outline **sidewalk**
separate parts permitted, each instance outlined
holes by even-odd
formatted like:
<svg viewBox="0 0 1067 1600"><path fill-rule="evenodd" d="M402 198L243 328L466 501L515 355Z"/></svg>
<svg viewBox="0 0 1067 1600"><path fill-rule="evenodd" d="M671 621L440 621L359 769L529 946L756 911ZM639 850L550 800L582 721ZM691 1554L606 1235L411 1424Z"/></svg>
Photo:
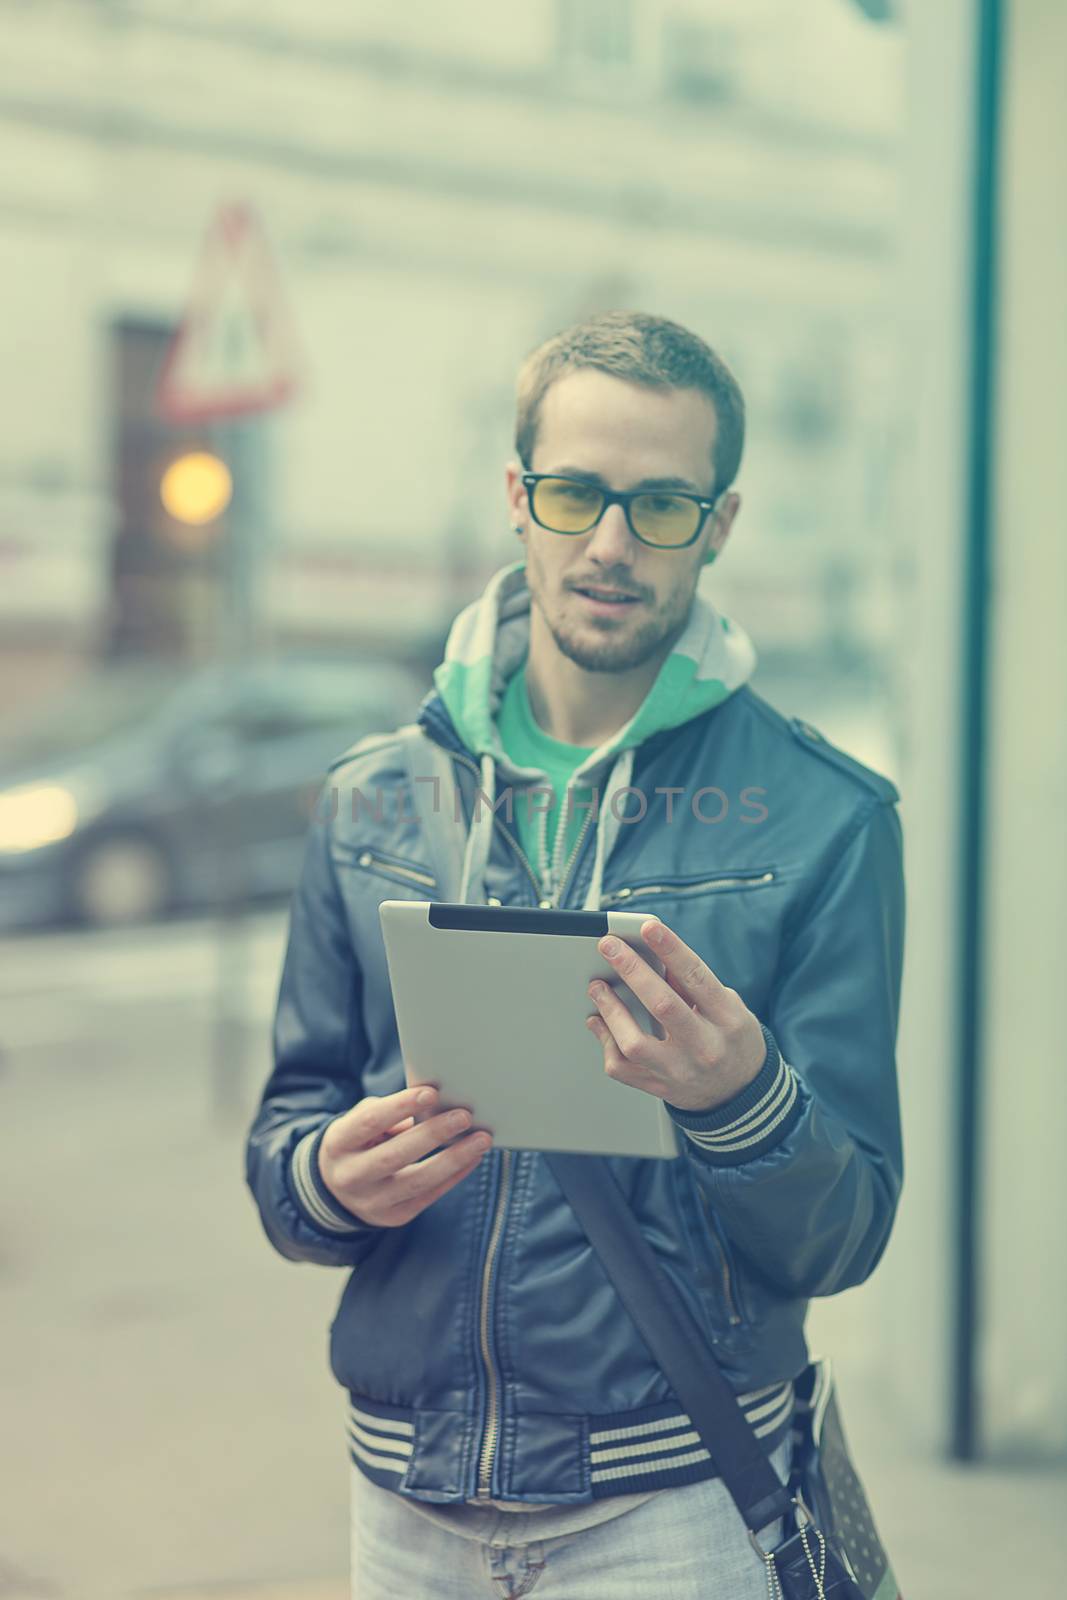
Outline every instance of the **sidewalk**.
<svg viewBox="0 0 1067 1600"><path fill-rule="evenodd" d="M280 1584L245 1586L203 1587L144 1591L143 1600L160 1600L350 1600L347 1578L342 1577L335 1581L301 1583L297 1581Z"/></svg>
<svg viewBox="0 0 1067 1600"><path fill-rule="evenodd" d="M877 1401L868 1388L861 1396L849 1386L844 1405L849 1442L905 1600L1057 1600L1063 1592L1062 1574L1067 1568L1067 1467L1006 1468L950 1463L921 1456L894 1435L891 1417L879 1416Z"/></svg>
<svg viewBox="0 0 1067 1600"><path fill-rule="evenodd" d="M335 1581L301 1583L297 1581L280 1584L245 1586L203 1587L144 1591L143 1600L167 1600L350 1600L347 1579L342 1577Z"/></svg>

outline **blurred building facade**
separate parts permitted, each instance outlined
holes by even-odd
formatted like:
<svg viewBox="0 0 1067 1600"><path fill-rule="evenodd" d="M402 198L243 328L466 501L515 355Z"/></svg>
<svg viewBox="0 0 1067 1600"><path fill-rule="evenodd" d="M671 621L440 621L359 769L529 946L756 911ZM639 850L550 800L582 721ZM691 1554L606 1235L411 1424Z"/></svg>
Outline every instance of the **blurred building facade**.
<svg viewBox="0 0 1067 1600"><path fill-rule="evenodd" d="M823 0L803 19L769 0L738 7L721 0L541 0L506 16L488 6L274 4L40 0L17 10L0 63L0 108L7 159L0 169L0 283L18 315L1 323L0 382L7 424L0 440L0 615L12 660L35 660L40 682L86 657L140 651L195 657L213 651L219 631L218 549L225 523L194 535L160 514L157 483L169 457L211 431L163 429L151 406L154 373L186 303L204 231L220 203L246 201L266 221L304 353L298 398L257 430L264 507L257 592L267 635L431 652L452 614L513 551L506 532L501 467L511 449L514 368L538 340L595 308L630 306L666 313L698 329L736 367L750 406L749 445L739 484L746 506L714 584L720 604L762 626L762 659L879 679L907 553L888 536L898 429L892 283L897 221L902 41L838 0Z"/></svg>

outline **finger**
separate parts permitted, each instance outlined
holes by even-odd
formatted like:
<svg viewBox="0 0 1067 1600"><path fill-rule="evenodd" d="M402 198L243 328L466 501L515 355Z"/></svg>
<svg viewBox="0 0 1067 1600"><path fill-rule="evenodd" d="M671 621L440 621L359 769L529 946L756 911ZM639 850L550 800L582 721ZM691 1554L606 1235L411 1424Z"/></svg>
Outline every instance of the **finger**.
<svg viewBox="0 0 1067 1600"><path fill-rule="evenodd" d="M398 1091L385 1096L366 1096L336 1121L333 1138L338 1148L355 1150L374 1143L384 1138L399 1118L420 1113L425 1109L419 1098L427 1089L431 1090L430 1106L436 1097L436 1088L424 1085Z"/></svg>
<svg viewBox="0 0 1067 1600"><path fill-rule="evenodd" d="M728 991L706 962L672 930L658 919L650 917L641 927L642 936L665 965L665 980L692 1007L709 1020L715 1021L718 1008Z"/></svg>
<svg viewBox="0 0 1067 1600"><path fill-rule="evenodd" d="M436 1115L409 1128L365 1151L374 1158L366 1170L372 1183L394 1176L441 1146L454 1140L470 1129L472 1120L470 1112L465 1108L458 1108L452 1111Z"/></svg>
<svg viewBox="0 0 1067 1600"><path fill-rule="evenodd" d="M404 1205L417 1197L423 1205L427 1203L427 1197L443 1185L448 1188L481 1159L492 1143L485 1143L487 1136L483 1129L443 1149L423 1161L412 1162L391 1175L386 1183L385 1205Z"/></svg>
<svg viewBox="0 0 1067 1600"><path fill-rule="evenodd" d="M395 1179L403 1183L410 1180L416 1189L421 1192L439 1182L453 1171L483 1153L492 1143L491 1135L481 1128L471 1130L437 1149L423 1160L414 1162L399 1171Z"/></svg>
<svg viewBox="0 0 1067 1600"><path fill-rule="evenodd" d="M615 1046L625 1059L650 1064L654 1059L659 1042L642 1028L617 993L607 983L595 982L590 987L590 997L602 1022L606 1027Z"/></svg>
<svg viewBox="0 0 1067 1600"><path fill-rule="evenodd" d="M610 1075L625 1076L627 1065L632 1065L622 1053L610 1029L601 1017L587 1018L587 1025L601 1043L604 1053L604 1071Z"/></svg>
<svg viewBox="0 0 1067 1600"><path fill-rule="evenodd" d="M699 1036L697 1021L691 1008L668 982L653 970L642 956L621 940L609 938L601 941L599 948L618 976L643 1004L650 1015L679 1043L695 1046ZM620 1035L616 1033L622 1047L626 1048ZM615 1032L613 1016L608 1018Z"/></svg>
<svg viewBox="0 0 1067 1600"><path fill-rule="evenodd" d="M464 1180L476 1167L487 1150L470 1148L472 1141L467 1141L464 1146L456 1147L457 1151L463 1150L463 1158L457 1161L454 1168L444 1179L428 1189L414 1190L405 1198L386 1208L386 1216L390 1225L399 1225L426 1209L447 1192ZM419 1175L424 1174L431 1165L429 1161L414 1169Z"/></svg>

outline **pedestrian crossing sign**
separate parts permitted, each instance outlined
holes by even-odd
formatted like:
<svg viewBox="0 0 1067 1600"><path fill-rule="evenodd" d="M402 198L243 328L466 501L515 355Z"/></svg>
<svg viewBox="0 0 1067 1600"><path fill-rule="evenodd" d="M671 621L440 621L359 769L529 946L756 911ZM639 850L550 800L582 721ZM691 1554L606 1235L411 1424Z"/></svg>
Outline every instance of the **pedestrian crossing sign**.
<svg viewBox="0 0 1067 1600"><path fill-rule="evenodd" d="M168 422L191 423L238 417L274 409L290 399L298 386L295 340L280 281L262 225L248 205L228 203L215 214L206 237L189 306L164 358L156 393L158 411Z"/></svg>

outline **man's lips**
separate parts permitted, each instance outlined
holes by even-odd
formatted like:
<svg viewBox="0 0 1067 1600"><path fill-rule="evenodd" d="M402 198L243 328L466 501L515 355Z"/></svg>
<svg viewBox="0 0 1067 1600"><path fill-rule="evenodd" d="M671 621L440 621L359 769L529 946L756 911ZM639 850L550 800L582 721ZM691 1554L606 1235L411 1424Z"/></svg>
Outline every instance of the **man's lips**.
<svg viewBox="0 0 1067 1600"><path fill-rule="evenodd" d="M572 586L575 592L602 602L620 602L627 601L636 602L640 597L621 591L608 591L600 590L592 586Z"/></svg>

